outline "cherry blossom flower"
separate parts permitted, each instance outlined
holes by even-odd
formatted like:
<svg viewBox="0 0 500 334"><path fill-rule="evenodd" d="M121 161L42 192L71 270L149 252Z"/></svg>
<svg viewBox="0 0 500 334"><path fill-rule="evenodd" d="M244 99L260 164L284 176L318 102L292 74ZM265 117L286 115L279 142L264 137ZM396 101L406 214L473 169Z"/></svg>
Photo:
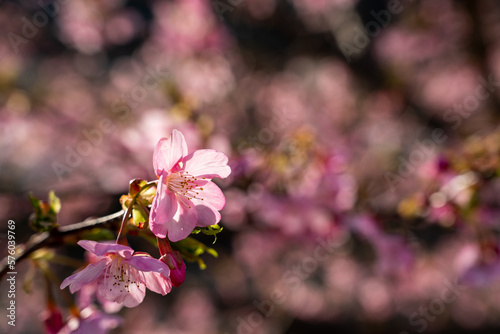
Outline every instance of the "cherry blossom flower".
<svg viewBox="0 0 500 334"><path fill-rule="evenodd" d="M94 302L98 302L103 311L108 314L113 313L120 311L123 306L123 304L110 301L101 296L98 292L98 285L96 280L93 283L86 285L79 290L76 297L77 306L81 309L85 309L92 306ZM90 252L86 252L85 257L88 264L97 262L102 258Z"/></svg>
<svg viewBox="0 0 500 334"><path fill-rule="evenodd" d="M162 238L168 237L171 241L178 241L187 237L196 226L202 227L217 224L221 217L219 211L225 206L225 198L220 188L211 181L212 177L226 178L232 171L227 164L228 160L227 156L214 150L205 149L196 151L188 154L186 142L181 132L174 130L169 138L162 138L158 143L154 151L153 162L155 173L159 178L156 196L152 204L149 221L151 230L157 237Z"/></svg>
<svg viewBox="0 0 500 334"><path fill-rule="evenodd" d="M164 295L171 291L172 285L169 278L170 270L167 265L145 253L134 252L134 250L127 246L116 244L99 243L94 241L84 240L77 242L80 246L100 257L98 262L89 264L85 269L65 279L61 285L61 290L68 286L71 293L78 291L87 285L97 282L97 293L102 297L110 301L121 303L125 306L130 307L134 307L141 303L145 297L146 287L155 292Z"/></svg>

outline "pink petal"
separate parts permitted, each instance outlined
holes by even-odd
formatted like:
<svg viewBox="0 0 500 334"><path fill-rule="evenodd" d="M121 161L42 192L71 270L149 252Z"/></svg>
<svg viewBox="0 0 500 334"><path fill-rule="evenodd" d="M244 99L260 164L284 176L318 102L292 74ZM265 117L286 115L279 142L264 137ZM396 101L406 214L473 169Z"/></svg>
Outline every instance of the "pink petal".
<svg viewBox="0 0 500 334"><path fill-rule="evenodd" d="M84 309L92 304L93 300L93 297L96 291L97 287L97 285L93 283L94 284L89 284L82 287L79 291L76 298L78 307L81 309Z"/></svg>
<svg viewBox="0 0 500 334"><path fill-rule="evenodd" d="M127 307L134 307L140 304L143 300L145 296L146 292L146 288L143 283L138 285L134 284L130 284L127 291L122 285L112 285L116 281L112 279L108 279L106 280L100 280L100 284L98 286L98 293L104 298L112 302L120 303Z"/></svg>
<svg viewBox="0 0 500 334"><path fill-rule="evenodd" d="M95 263L90 264L81 271L73 275L66 278L61 284L60 288L63 289L69 285L70 292L73 293L79 290L84 286L96 281L99 277L103 276L107 263L109 262L107 258L105 258Z"/></svg>
<svg viewBox="0 0 500 334"><path fill-rule="evenodd" d="M178 205L176 197L174 193L172 193L164 183L165 176L161 175L158 184L157 193L153 201L150 213L149 222L151 231L159 238L165 238L167 233L167 224L174 216L177 210Z"/></svg>
<svg viewBox="0 0 500 334"><path fill-rule="evenodd" d="M79 326L75 331L71 331L71 334L89 333L94 334L105 334L109 333L111 329L117 328L123 321L123 319L117 316L114 316L99 312L94 310L89 316L82 319Z"/></svg>
<svg viewBox="0 0 500 334"><path fill-rule="evenodd" d="M131 307L137 306L143 301L146 294L146 287L145 287L142 273L133 267L128 262L120 262L115 259L112 263L109 264L107 275L101 277L97 283L97 289L100 296L110 301L123 304L124 306Z"/></svg>
<svg viewBox="0 0 500 334"><path fill-rule="evenodd" d="M137 253L127 262L135 268L141 271L148 272L156 272L165 274L168 277L170 270L168 266L162 262L148 255L137 255Z"/></svg>
<svg viewBox="0 0 500 334"><path fill-rule="evenodd" d="M122 304L110 301L102 297L100 294L96 293L96 298L99 303L104 311L107 313L116 313L121 310L123 306Z"/></svg>
<svg viewBox="0 0 500 334"><path fill-rule="evenodd" d="M225 197L221 190L215 183L209 181L204 184L200 187L204 190L196 190L200 193L194 198L192 200L195 205L204 205L209 206L217 210L222 210L224 207L226 202Z"/></svg>
<svg viewBox="0 0 500 334"><path fill-rule="evenodd" d="M195 177L199 177L214 178L212 177L226 178L231 172L231 168L227 165L228 159L225 154L212 150L207 149L205 150L198 150L186 156L183 160L185 164L184 170Z"/></svg>
<svg viewBox="0 0 500 334"><path fill-rule="evenodd" d="M100 243L95 241L89 240L80 240L77 244L88 251L93 253L98 256L102 256L108 253L116 253L125 258L129 258L135 252L130 247L118 244L112 243L106 243L102 242Z"/></svg>
<svg viewBox="0 0 500 334"><path fill-rule="evenodd" d="M96 252L95 247L97 243L96 241L88 240L81 240L76 243L86 250L95 254ZM98 255L101 256L105 254L103 253Z"/></svg>
<svg viewBox="0 0 500 334"><path fill-rule="evenodd" d="M222 209L225 205L225 198L222 192L219 187L215 184L213 182L209 181L200 188L204 188L197 197L192 199L193 204L194 203L197 210L198 218L197 226L203 227L216 224L220 221L221 217L220 213L217 211Z"/></svg>
<svg viewBox="0 0 500 334"><path fill-rule="evenodd" d="M179 160L187 154L187 145L183 136L182 133L174 129L170 137L166 138L162 138L158 143L155 148L153 156L153 165L157 176L160 176L163 172L167 172L171 170Z"/></svg>
<svg viewBox="0 0 500 334"><path fill-rule="evenodd" d="M221 217L221 215L219 211L209 206L201 205L195 205L196 208L198 216L198 220L196 226L200 227L204 227L216 224L220 221Z"/></svg>
<svg viewBox="0 0 500 334"><path fill-rule="evenodd" d="M123 303L124 306L129 307L134 307L140 304L144 300L146 287L143 285L135 286L137 285L131 284L128 292L123 294L120 297L122 298L117 299L116 302Z"/></svg>
<svg viewBox="0 0 500 334"><path fill-rule="evenodd" d="M157 272L145 272L144 275L145 282L148 289L159 294L164 295L170 292L172 288L172 284L170 280L167 275L163 275Z"/></svg>
<svg viewBox="0 0 500 334"><path fill-rule="evenodd" d="M121 318L117 316L113 316L99 312L99 311L92 310L90 315L84 318L77 319L73 318L57 333L60 334L80 334L84 333L101 334L107 334L113 329L119 326L123 322ZM86 313L89 309L85 310Z"/></svg>
<svg viewBox="0 0 500 334"><path fill-rule="evenodd" d="M198 218L196 209L194 205L191 201L184 198L183 200L184 202L179 201L178 209L174 217L169 221L168 226L168 239L174 242L184 239L189 236L192 231L196 225Z"/></svg>

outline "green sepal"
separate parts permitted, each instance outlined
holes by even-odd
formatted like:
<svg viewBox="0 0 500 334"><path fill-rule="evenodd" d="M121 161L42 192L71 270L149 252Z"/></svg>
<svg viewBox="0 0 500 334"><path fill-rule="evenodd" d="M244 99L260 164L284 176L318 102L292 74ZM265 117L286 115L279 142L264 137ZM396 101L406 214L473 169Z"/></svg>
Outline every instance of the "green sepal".
<svg viewBox="0 0 500 334"><path fill-rule="evenodd" d="M149 210L146 208L153 203L152 202L156 194L156 188L153 183L149 183L145 180L139 179L130 180L129 189L129 194L121 196L120 200L123 210L127 210L130 205L132 205L132 216L131 223L140 229L144 228L149 218Z"/></svg>
<svg viewBox="0 0 500 334"><path fill-rule="evenodd" d="M218 253L214 249L207 246L191 237L187 237L187 238L177 242L173 243L172 246L181 253L181 254L187 261L192 262L198 262L200 269L205 269L206 267L205 262L201 259L200 255L207 253L215 257L218 257Z"/></svg>
<svg viewBox="0 0 500 334"><path fill-rule="evenodd" d="M30 201L34 209L34 213L30 216L30 225L34 230L38 232L42 232L49 231L58 226L57 221L57 215L61 208L61 203L59 198L55 195L54 191L49 191L49 199L47 203L35 197L30 193L29 195Z"/></svg>
<svg viewBox="0 0 500 334"><path fill-rule="evenodd" d="M133 222L135 226L141 229L145 226L144 225L148 220L148 215L141 206L138 205L134 205L132 209L132 216Z"/></svg>
<svg viewBox="0 0 500 334"><path fill-rule="evenodd" d="M217 240L217 234L223 231L223 227L217 224L213 225L212 225L205 227L197 227L193 230L191 234L198 234L201 232L206 235L209 235L214 236L214 240L213 243L214 245Z"/></svg>

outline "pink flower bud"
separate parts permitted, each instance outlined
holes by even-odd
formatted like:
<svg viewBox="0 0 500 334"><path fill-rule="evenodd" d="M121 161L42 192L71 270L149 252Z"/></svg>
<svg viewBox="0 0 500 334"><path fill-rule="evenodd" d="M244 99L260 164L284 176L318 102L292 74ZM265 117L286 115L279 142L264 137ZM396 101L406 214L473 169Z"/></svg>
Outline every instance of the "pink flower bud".
<svg viewBox="0 0 500 334"><path fill-rule="evenodd" d="M184 282L186 273L186 267L184 262L179 252L174 251L164 255L159 259L163 262L170 268L170 279L174 287L178 287Z"/></svg>

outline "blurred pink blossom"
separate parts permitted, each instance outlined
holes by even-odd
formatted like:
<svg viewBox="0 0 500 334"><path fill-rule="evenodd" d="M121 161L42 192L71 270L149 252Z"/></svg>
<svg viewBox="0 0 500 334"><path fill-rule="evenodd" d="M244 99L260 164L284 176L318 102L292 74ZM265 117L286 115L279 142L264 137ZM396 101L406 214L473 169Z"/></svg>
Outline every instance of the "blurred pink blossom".
<svg viewBox="0 0 500 334"><path fill-rule="evenodd" d="M117 328L121 324L122 320L120 317L115 316L106 314L90 308L88 308L83 310L78 318L73 318L69 320L65 327L62 328L57 334L85 334L89 333L96 334L107 334L113 329Z"/></svg>

